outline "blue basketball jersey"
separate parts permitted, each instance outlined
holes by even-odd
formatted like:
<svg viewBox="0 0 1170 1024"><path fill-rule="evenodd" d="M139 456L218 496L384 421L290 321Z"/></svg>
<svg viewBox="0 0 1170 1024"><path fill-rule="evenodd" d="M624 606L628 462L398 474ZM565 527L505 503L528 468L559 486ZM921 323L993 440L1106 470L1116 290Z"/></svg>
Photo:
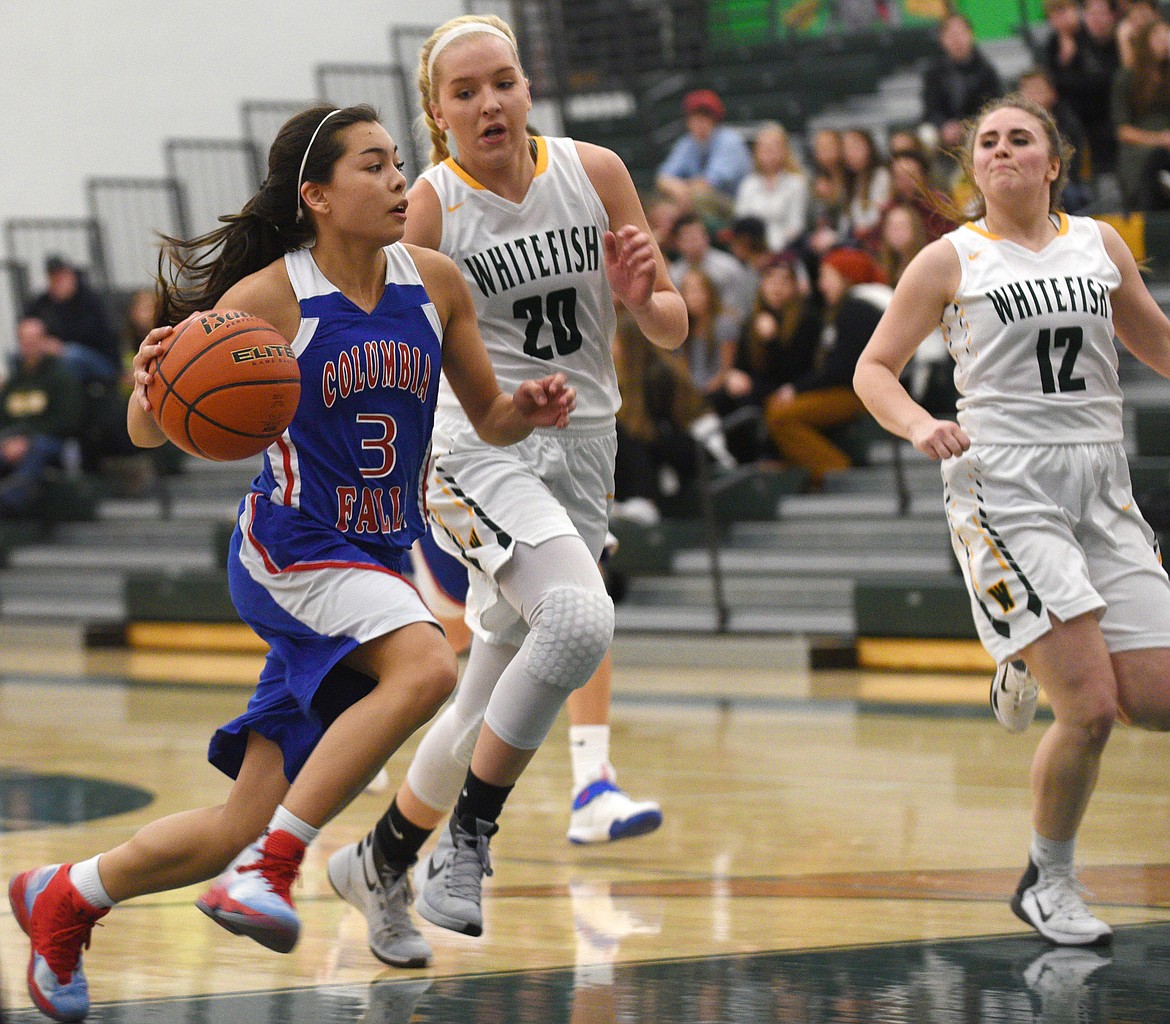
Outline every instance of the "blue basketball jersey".
<svg viewBox="0 0 1170 1024"><path fill-rule="evenodd" d="M386 288L375 310L368 314L348 299L320 272L309 248L286 254L285 264L301 310L301 326L293 342L302 378L299 407L288 429L265 453L263 469L251 487L275 505L295 508L317 522L335 529L356 546L387 563L395 562L426 529L425 481L440 373L442 326L411 256L403 245L387 246Z"/></svg>

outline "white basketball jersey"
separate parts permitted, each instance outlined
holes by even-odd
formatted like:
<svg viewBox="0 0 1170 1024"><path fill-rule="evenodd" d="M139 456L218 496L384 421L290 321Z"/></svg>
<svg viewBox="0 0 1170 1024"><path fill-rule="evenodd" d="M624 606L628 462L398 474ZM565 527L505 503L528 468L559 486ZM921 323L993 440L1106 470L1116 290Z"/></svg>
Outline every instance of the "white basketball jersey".
<svg viewBox="0 0 1170 1024"><path fill-rule="evenodd" d="M967 223L944 236L957 250L961 267L960 287L942 319L943 336L956 363L955 382L959 393L958 420L974 442L988 444L1119 443L1122 439L1122 401L1112 320L1111 293L1120 285L1121 273L1106 252L1098 225L1091 218L1059 216L1059 235L1038 253L988 232L982 223Z"/></svg>
<svg viewBox="0 0 1170 1024"><path fill-rule="evenodd" d="M609 226L608 214L587 175L571 138L535 138L536 174L524 199L517 205L480 185L451 158L421 173L435 190L442 208L441 250L460 267L474 297L481 332L502 391L510 394L523 381L563 371L578 394L574 424L580 426L611 421L620 403L612 354L616 317L604 264L603 237ZM440 409L460 409L445 376L440 386Z"/></svg>

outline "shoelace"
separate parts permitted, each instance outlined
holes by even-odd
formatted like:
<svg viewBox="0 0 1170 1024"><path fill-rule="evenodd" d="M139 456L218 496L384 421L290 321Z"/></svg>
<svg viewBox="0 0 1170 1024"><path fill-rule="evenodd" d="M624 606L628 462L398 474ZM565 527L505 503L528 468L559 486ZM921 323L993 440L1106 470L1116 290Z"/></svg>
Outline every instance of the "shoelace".
<svg viewBox="0 0 1170 1024"><path fill-rule="evenodd" d="M299 861L281 857L277 857L266 851L257 861L237 868L238 872L258 871L276 894L292 903L291 888L298 875Z"/></svg>
<svg viewBox="0 0 1170 1024"><path fill-rule="evenodd" d="M97 916L81 913L79 919L53 930L47 938L41 951L47 964L62 986L69 982L80 961L82 950L90 947L92 927L98 925Z"/></svg>
<svg viewBox="0 0 1170 1024"><path fill-rule="evenodd" d="M395 878L382 877L379 895L379 900L383 913L384 930L392 937L413 933L414 929L410 921L407 908L413 903L414 893L408 869Z"/></svg>
<svg viewBox="0 0 1170 1024"><path fill-rule="evenodd" d="M456 840L447 881L447 890L451 896L478 901L483 877L492 875L489 848L489 836L480 834L474 838L474 844L470 844L467 840L473 838L460 830L462 834Z"/></svg>
<svg viewBox="0 0 1170 1024"><path fill-rule="evenodd" d="M1092 898L1092 893L1074 876L1069 876L1056 876L1044 889L1052 908L1061 912L1071 918L1093 918L1085 903L1086 898Z"/></svg>

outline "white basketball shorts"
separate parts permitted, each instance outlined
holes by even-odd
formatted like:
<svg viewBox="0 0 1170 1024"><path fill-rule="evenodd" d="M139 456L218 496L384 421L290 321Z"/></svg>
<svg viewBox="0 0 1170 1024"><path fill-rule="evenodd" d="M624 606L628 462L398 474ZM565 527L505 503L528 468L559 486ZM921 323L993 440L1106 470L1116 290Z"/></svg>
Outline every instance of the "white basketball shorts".
<svg viewBox="0 0 1170 1024"><path fill-rule="evenodd" d="M1163 568L1156 538L1134 502L1126 457L1121 444L1074 444L1066 445L974 445L964 455L942 461L944 496L952 543L968 588L976 625L983 646L998 663L1011 658L1050 629L1050 614L1063 622L1083 613L1096 612L1109 651L1170 646L1170 582Z"/></svg>
<svg viewBox="0 0 1170 1024"><path fill-rule="evenodd" d="M495 643L520 643L527 628L499 593L494 579L520 542L534 547L557 536L579 535L595 560L600 558L608 531L608 516L613 497L616 433L612 420L605 424L536 430L523 441L503 448L483 443L464 417L441 413L437 417L427 495L428 511L436 544L469 566L466 622L481 637Z"/></svg>

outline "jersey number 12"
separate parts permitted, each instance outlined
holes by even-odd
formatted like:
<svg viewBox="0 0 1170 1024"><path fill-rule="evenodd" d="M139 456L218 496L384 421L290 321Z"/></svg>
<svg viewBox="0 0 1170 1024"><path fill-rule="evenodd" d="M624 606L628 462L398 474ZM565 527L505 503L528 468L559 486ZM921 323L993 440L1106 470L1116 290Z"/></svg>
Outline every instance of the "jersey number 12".
<svg viewBox="0 0 1170 1024"><path fill-rule="evenodd" d="M1074 365L1083 343L1083 330L1079 327L1063 327L1052 331L1046 328L1041 330L1037 340L1036 351L1043 393L1085 391L1086 385L1084 378L1073 376ZM1065 350L1055 377L1053 371L1053 348Z"/></svg>

